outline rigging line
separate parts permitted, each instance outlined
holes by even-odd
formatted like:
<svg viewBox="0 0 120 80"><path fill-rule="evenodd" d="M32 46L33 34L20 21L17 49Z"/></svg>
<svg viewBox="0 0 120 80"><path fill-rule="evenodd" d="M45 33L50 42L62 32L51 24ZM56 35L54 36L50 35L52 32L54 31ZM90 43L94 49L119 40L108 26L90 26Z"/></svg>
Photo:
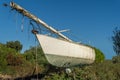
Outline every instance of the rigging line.
<svg viewBox="0 0 120 80"><path fill-rule="evenodd" d="M21 30L23 33L24 25L24 17L23 15L21 26Z"/></svg>
<svg viewBox="0 0 120 80"><path fill-rule="evenodd" d="M18 28L17 30L18 22L17 21L18 17L18 13L16 13L15 16L15 23L16 29L16 33L18 33Z"/></svg>
<svg viewBox="0 0 120 80"><path fill-rule="evenodd" d="M79 37L72 33L68 32L67 33L67 34L75 38L76 39L81 40Z"/></svg>
<svg viewBox="0 0 120 80"><path fill-rule="evenodd" d="M42 30L40 25L36 23L38 27L40 33L42 33Z"/></svg>
<svg viewBox="0 0 120 80"><path fill-rule="evenodd" d="M50 30L46 29L41 24L39 24L32 20L31 20L30 23L33 27L34 30L35 28L39 30L39 33L42 33L43 30L44 32L46 31L46 32ZM34 22L36 24L37 27L34 26L32 22ZM42 28L43 28L43 29ZM44 30L43 29L44 29Z"/></svg>
<svg viewBox="0 0 120 80"><path fill-rule="evenodd" d="M50 34L51 35L55 33L49 30L50 30L43 27L41 24L38 24L35 22L37 25L39 30L41 34L42 33L42 31L44 31L44 32L48 32L48 34ZM57 35L56 33L55 35ZM43 28L43 29L42 28ZM44 29L44 30L43 30Z"/></svg>
<svg viewBox="0 0 120 80"><path fill-rule="evenodd" d="M32 27L34 31L35 27L33 23L32 24L32 20L30 20L30 24Z"/></svg>
<svg viewBox="0 0 120 80"><path fill-rule="evenodd" d="M37 29L36 25L34 25L37 24L37 27L38 25L36 22L34 23L36 24L32 23L33 22L35 21L32 20L30 20L30 25L32 25L33 29L34 30L38 30L39 29L40 32L41 28L39 28L39 26Z"/></svg>
<svg viewBox="0 0 120 80"><path fill-rule="evenodd" d="M42 33L44 30L44 32L48 32L50 30L48 30L43 27L41 26L43 25L38 24L35 22L35 23L37 27L35 27L35 25L31 22L33 22L35 21L30 20L30 25L32 25L34 31L35 29L39 31L39 33ZM43 29L42 30L42 28L43 28Z"/></svg>
<svg viewBox="0 0 120 80"><path fill-rule="evenodd" d="M84 41L80 38L74 34L69 32L67 32L67 34L75 38L76 40L77 38L77 43L81 43L82 45L82 43L91 45L91 41L90 40Z"/></svg>
<svg viewBox="0 0 120 80"><path fill-rule="evenodd" d="M30 39L30 23L28 23L28 27L27 31L28 35L28 42Z"/></svg>
<svg viewBox="0 0 120 80"><path fill-rule="evenodd" d="M38 63L37 60L38 62L37 55L38 57L37 52L37 39L35 37L35 49L36 59L35 64L37 76L37 80L38 80L38 70L37 63Z"/></svg>
<svg viewBox="0 0 120 80"><path fill-rule="evenodd" d="M44 28L45 27L41 27L41 25L38 25L42 28L40 28L42 33L42 31L45 32L51 32L49 30Z"/></svg>

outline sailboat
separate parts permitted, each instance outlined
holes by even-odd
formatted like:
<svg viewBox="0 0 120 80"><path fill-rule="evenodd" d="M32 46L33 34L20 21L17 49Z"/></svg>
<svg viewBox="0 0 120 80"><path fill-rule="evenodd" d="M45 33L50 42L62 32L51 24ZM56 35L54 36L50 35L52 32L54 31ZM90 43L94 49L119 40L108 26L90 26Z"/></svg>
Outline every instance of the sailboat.
<svg viewBox="0 0 120 80"><path fill-rule="evenodd" d="M49 63L53 65L53 66L62 67L68 67L75 66L83 64L92 64L95 60L95 52L93 48L89 46L83 44L77 43L73 41L64 35L59 31L58 31L34 15L29 12L25 9L23 8L19 5L13 2L10 2L10 7L14 10L18 11L21 14L27 17L31 20L32 20L36 23L41 25L48 30L55 34L59 36L61 38L57 38L49 35L41 34L38 33L38 32L34 30L33 32L38 40L41 46L45 56Z"/></svg>

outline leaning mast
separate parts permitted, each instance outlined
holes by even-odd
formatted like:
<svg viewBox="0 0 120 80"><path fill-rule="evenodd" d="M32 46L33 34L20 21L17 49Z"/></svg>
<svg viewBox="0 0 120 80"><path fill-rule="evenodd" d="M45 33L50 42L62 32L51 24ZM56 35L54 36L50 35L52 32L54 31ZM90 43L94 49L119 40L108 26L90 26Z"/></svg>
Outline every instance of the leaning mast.
<svg viewBox="0 0 120 80"><path fill-rule="evenodd" d="M23 15L31 19L37 23L42 25L46 28L59 36L64 39L68 41L72 42L72 40L65 36L55 29L50 26L40 19L26 10L20 6L13 2L10 2L10 7L15 10L22 14Z"/></svg>

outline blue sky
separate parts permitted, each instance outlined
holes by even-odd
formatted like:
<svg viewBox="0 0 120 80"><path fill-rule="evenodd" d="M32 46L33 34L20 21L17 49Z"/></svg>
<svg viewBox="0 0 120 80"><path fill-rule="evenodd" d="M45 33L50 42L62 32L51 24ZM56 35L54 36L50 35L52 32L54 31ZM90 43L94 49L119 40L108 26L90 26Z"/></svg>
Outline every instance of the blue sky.
<svg viewBox="0 0 120 80"><path fill-rule="evenodd" d="M67 36L76 41L86 43L84 44L89 44L98 48L104 53L107 59L111 59L115 54L112 47L112 43L111 36L113 35L112 31L113 31L115 27L119 27L120 25L120 0L14 0L14 2L15 2L23 7L44 21L49 25L54 27L54 28L59 30L66 29L70 29L70 33L76 36L74 37L68 34ZM23 44L23 48L24 50L29 48L31 46L35 45L35 39L33 35L28 31L29 27L28 20L26 17L24 20L24 25L23 33L21 30L22 16L13 11L10 11L10 9L8 6L7 8L2 5L4 3L9 3L10 0L0 0L0 13L1 11L0 18L0 42L5 43L8 41L14 40L18 40Z"/></svg>

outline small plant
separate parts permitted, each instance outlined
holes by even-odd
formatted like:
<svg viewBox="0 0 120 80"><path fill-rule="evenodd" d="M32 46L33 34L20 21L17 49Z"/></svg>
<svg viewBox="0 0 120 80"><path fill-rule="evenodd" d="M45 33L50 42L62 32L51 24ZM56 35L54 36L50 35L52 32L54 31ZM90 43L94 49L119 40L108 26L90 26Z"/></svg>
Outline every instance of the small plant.
<svg viewBox="0 0 120 80"><path fill-rule="evenodd" d="M115 56L112 58L112 62L115 63L120 63L120 56Z"/></svg>

